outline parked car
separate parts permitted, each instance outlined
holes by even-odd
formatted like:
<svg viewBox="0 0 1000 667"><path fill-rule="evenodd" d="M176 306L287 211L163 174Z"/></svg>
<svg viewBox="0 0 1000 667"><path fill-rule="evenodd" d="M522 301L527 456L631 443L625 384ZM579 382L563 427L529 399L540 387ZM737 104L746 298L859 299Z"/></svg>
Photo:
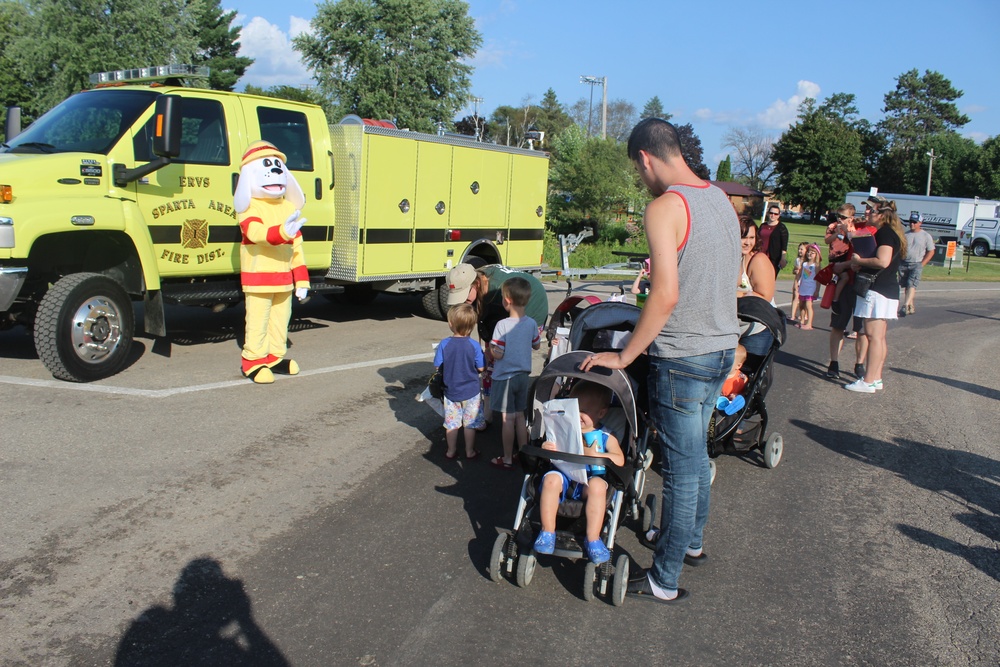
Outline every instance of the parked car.
<svg viewBox="0 0 1000 667"><path fill-rule="evenodd" d="M960 234L962 246L967 248L971 246L973 254L979 257L987 256L991 251L1000 256L1000 219L976 219L974 232L973 228L973 221L967 222L962 229Z"/></svg>

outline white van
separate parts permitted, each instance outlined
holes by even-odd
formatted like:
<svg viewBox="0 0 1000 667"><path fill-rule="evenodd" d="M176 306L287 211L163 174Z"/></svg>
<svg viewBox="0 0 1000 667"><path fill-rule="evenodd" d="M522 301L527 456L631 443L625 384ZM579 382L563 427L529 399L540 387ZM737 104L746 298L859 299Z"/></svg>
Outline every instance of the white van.
<svg viewBox="0 0 1000 667"><path fill-rule="evenodd" d="M961 230L960 236L962 245L967 248L971 244L973 255L980 257L987 256L991 251L1000 256L1000 220L995 219L976 219L974 229L972 220L968 221Z"/></svg>

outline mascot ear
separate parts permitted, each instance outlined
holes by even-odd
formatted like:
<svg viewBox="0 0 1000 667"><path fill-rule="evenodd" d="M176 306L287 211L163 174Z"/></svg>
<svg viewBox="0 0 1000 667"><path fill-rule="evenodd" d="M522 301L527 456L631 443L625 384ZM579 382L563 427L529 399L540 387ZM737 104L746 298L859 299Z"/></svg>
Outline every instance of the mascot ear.
<svg viewBox="0 0 1000 667"><path fill-rule="evenodd" d="M286 186L285 199L292 204L298 210L302 209L305 203L305 197L301 188L293 174L288 170L287 165L283 165L286 177Z"/></svg>
<svg viewBox="0 0 1000 667"><path fill-rule="evenodd" d="M244 165L241 169L236 190L234 194L234 205L237 213L242 213L247 210L250 204L252 188L253 172L251 169L251 164Z"/></svg>

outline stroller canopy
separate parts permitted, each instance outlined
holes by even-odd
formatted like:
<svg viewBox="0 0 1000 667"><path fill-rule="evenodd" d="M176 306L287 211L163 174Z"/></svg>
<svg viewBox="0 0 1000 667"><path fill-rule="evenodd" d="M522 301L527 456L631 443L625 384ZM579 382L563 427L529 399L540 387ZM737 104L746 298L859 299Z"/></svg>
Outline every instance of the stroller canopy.
<svg viewBox="0 0 1000 667"><path fill-rule="evenodd" d="M755 296L747 296L737 299L737 314L739 319L746 322L760 323L772 333L776 346L780 347L786 339L786 330L784 318L778 310L763 298Z"/></svg>
<svg viewBox="0 0 1000 667"><path fill-rule="evenodd" d="M591 306L581 311L577 319L573 323L570 336L570 343L571 349L576 350L587 348L587 340L593 332L602 330L633 331L641 312L639 307L623 302L602 302Z"/></svg>

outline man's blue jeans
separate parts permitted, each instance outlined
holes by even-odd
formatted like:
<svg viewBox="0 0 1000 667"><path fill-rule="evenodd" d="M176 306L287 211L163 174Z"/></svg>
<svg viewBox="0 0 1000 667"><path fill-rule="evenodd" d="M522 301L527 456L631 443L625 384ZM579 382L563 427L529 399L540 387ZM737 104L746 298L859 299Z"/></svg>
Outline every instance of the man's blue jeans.
<svg viewBox="0 0 1000 667"><path fill-rule="evenodd" d="M682 358L650 358L649 392L650 416L661 443L663 484L661 525L651 570L653 580L662 588L673 589L677 587L686 549L700 549L709 512L710 494L710 471L707 450L707 428L723 383L734 361L734 350L730 349L702 355Z"/></svg>

